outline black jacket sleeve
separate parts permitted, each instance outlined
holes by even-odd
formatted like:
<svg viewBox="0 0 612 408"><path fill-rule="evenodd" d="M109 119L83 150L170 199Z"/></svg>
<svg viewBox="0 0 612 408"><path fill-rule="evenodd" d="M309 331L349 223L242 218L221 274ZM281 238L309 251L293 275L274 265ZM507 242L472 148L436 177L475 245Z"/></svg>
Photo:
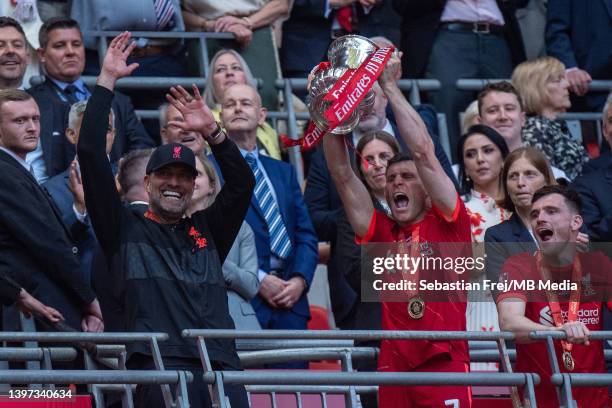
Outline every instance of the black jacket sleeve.
<svg viewBox="0 0 612 408"><path fill-rule="evenodd" d="M0 276L0 304L7 306L13 304L18 299L19 293L22 288L9 278L4 276Z"/></svg>
<svg viewBox="0 0 612 408"><path fill-rule="evenodd" d="M340 211L341 203L337 203L335 209L332 200L332 194L333 182L331 179L325 158L321 149L318 149L312 156L311 163L304 193L304 197L313 225L318 236L319 241L334 241L336 233L336 220Z"/></svg>
<svg viewBox="0 0 612 408"><path fill-rule="evenodd" d="M123 207L116 187L110 163L105 151L107 123L113 97L113 92L103 87L96 86L84 113L77 149L83 184L87 209L97 238L109 260L116 250L119 242L120 224Z"/></svg>
<svg viewBox="0 0 612 408"><path fill-rule="evenodd" d="M587 229L586 231L592 241L599 242L612 242L612 206L610 203L612 199L609 188L610 183L605 181L610 175L606 176L604 172L596 172L579 178L575 182L572 187L579 194L581 201L581 216Z"/></svg>
<svg viewBox="0 0 612 408"><path fill-rule="evenodd" d="M218 252L221 264L223 263L236 237L247 212L255 185L255 179L249 166L234 143L227 137L221 144L211 146L212 153L219 166L224 181L224 185L212 205L206 209L194 214L194 218L204 216L211 232Z"/></svg>

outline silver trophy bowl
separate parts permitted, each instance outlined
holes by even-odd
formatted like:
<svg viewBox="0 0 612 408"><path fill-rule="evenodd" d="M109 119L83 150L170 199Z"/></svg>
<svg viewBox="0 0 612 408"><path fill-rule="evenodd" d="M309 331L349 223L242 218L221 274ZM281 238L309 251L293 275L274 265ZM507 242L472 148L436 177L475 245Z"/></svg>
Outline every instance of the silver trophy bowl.
<svg viewBox="0 0 612 408"><path fill-rule="evenodd" d="M317 127L324 129L328 129L328 121L325 116L325 112L333 103L323 100L326 95L333 86L346 71L346 68L330 68L318 71L313 79L311 83L310 96L311 98L308 106L311 118ZM350 133L357 125L360 115L359 106L345 121L334 129L331 133L338 135Z"/></svg>
<svg viewBox="0 0 612 408"><path fill-rule="evenodd" d="M352 69L358 68L367 58L370 55L376 51L377 47L373 42L366 38L358 35L346 35L334 40L330 45L328 49L328 59L333 67L344 67Z"/></svg>
<svg viewBox="0 0 612 408"><path fill-rule="evenodd" d="M376 45L367 38L356 35L348 35L336 39L330 46L328 50L328 58L332 67L320 70L315 73L310 85L310 102L308 106L311 118L320 129L328 129L328 123L325 113L332 103L322 100L333 86L348 69L356 69L377 49ZM352 132L357 125L360 118L368 115L372 111L375 95L371 89L365 96L353 113L346 118L344 122L335 128L331 133L339 135Z"/></svg>

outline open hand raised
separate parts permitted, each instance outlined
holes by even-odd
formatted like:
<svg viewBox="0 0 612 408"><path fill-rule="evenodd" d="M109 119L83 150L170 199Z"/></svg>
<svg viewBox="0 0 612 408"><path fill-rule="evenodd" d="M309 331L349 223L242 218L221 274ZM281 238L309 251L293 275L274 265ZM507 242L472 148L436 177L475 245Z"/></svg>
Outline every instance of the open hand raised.
<svg viewBox="0 0 612 408"><path fill-rule="evenodd" d="M182 86L170 87L170 93L166 95L166 99L183 115L184 121L169 121L167 125L175 126L185 131L195 131L201 133L207 139L217 128L217 124L211 111L204 102L195 83L192 87L194 96L192 97Z"/></svg>
<svg viewBox="0 0 612 408"><path fill-rule="evenodd" d="M116 81L121 78L129 75L140 65L136 63L127 64L127 58L136 46L135 42L130 42L131 37L131 33L126 31L117 36L111 41L103 61L100 75L98 78L98 84L112 90Z"/></svg>

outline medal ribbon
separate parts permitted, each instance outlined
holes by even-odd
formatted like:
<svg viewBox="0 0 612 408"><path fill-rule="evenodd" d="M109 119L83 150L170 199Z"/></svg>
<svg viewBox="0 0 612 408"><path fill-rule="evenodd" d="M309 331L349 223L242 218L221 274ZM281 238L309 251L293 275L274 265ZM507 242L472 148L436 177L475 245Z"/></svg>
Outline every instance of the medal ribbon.
<svg viewBox="0 0 612 408"><path fill-rule="evenodd" d="M420 256L419 247L419 230L420 226L418 225L411 231L411 239L410 258L416 258ZM402 268L402 278L409 281L414 280L417 286L415 292L407 291L408 299L418 295L418 286L420 271L421 270L417 268L415 272L412 274ZM400 230L398 236L399 244L398 248L403 259L403 255L406 254L406 249L405 245L406 241L404 232L400 226Z"/></svg>
<svg viewBox="0 0 612 408"><path fill-rule="evenodd" d="M386 47L379 49L372 54L355 70L347 70L336 82L325 96L323 101L332 102L331 106L325 111L325 116L328 121L328 127L320 130L311 120L302 138L297 139L281 138L284 147L300 146L304 152L316 146L322 137L333 130L349 117L370 90L383 71L388 60L394 51L394 47ZM321 62L312 72L329 67Z"/></svg>
<svg viewBox="0 0 612 408"><path fill-rule="evenodd" d="M571 292L568 310L567 322L571 322L576 321L580 304L582 271L580 261L577 254L574 259L572 271L572 282L577 283L577 289ZM561 312L560 305L557 294L553 291L547 291L546 292L552 316L556 327L561 327L564 323ZM541 251L536 251L536 267L540 272L544 280L551 281L551 274L548 268L543 263ZM561 344L564 351L570 353L572 350L573 344L561 339Z"/></svg>

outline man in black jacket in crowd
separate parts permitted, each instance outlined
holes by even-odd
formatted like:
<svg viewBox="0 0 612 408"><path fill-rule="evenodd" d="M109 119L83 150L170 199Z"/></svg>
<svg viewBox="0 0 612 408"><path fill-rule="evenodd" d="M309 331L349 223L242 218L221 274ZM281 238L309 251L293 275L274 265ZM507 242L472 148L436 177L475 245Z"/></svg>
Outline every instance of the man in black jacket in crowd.
<svg viewBox="0 0 612 408"><path fill-rule="evenodd" d="M111 42L94 90L84 114L80 138L77 147L87 207L96 235L104 252L111 271L122 275L109 277L122 283L126 330L140 332L167 332L170 338L159 345L166 368L189 370L194 373L194 381L187 386L191 406L211 407L211 397L202 377L203 371L195 341L181 337L181 330L191 328L218 329L233 329L234 325L228 310L226 289L221 267L238 232L248 208L255 183L251 170L234 143L228 139L194 86L195 98L181 88L172 88L168 99L183 114L184 122L170 122L175 126L200 132L208 142L225 179L225 183L214 203L206 209L185 218L194 188L196 174L194 153L187 147L177 143L163 145L153 152L147 165L144 182L149 198L149 208L145 213L125 207L121 202L104 148L106 127L98 125L109 115L115 83L118 79L131 74L138 64L127 65L126 60L136 44L129 44L131 34L124 32ZM241 369L233 340L211 340L206 342L208 353L214 367L225 369ZM128 345L128 366L141 369L153 368L154 364L148 344ZM136 406L151 408L164 405L161 389L156 385L137 387ZM224 388L233 407L248 407L244 386L228 386Z"/></svg>
<svg viewBox="0 0 612 408"><path fill-rule="evenodd" d="M47 192L38 185L32 174L32 169L25 161L26 155L38 147L40 131L40 112L36 103L28 93L16 89L0 90L0 175L0 261L0 275L8 276L41 301L60 310L68 325L88 331L103 331L103 323L98 303L89 283L84 278L80 272L77 248L73 244L72 233L62 221L61 215ZM4 323L10 324L6 329L16 329L14 319L7 315Z"/></svg>

